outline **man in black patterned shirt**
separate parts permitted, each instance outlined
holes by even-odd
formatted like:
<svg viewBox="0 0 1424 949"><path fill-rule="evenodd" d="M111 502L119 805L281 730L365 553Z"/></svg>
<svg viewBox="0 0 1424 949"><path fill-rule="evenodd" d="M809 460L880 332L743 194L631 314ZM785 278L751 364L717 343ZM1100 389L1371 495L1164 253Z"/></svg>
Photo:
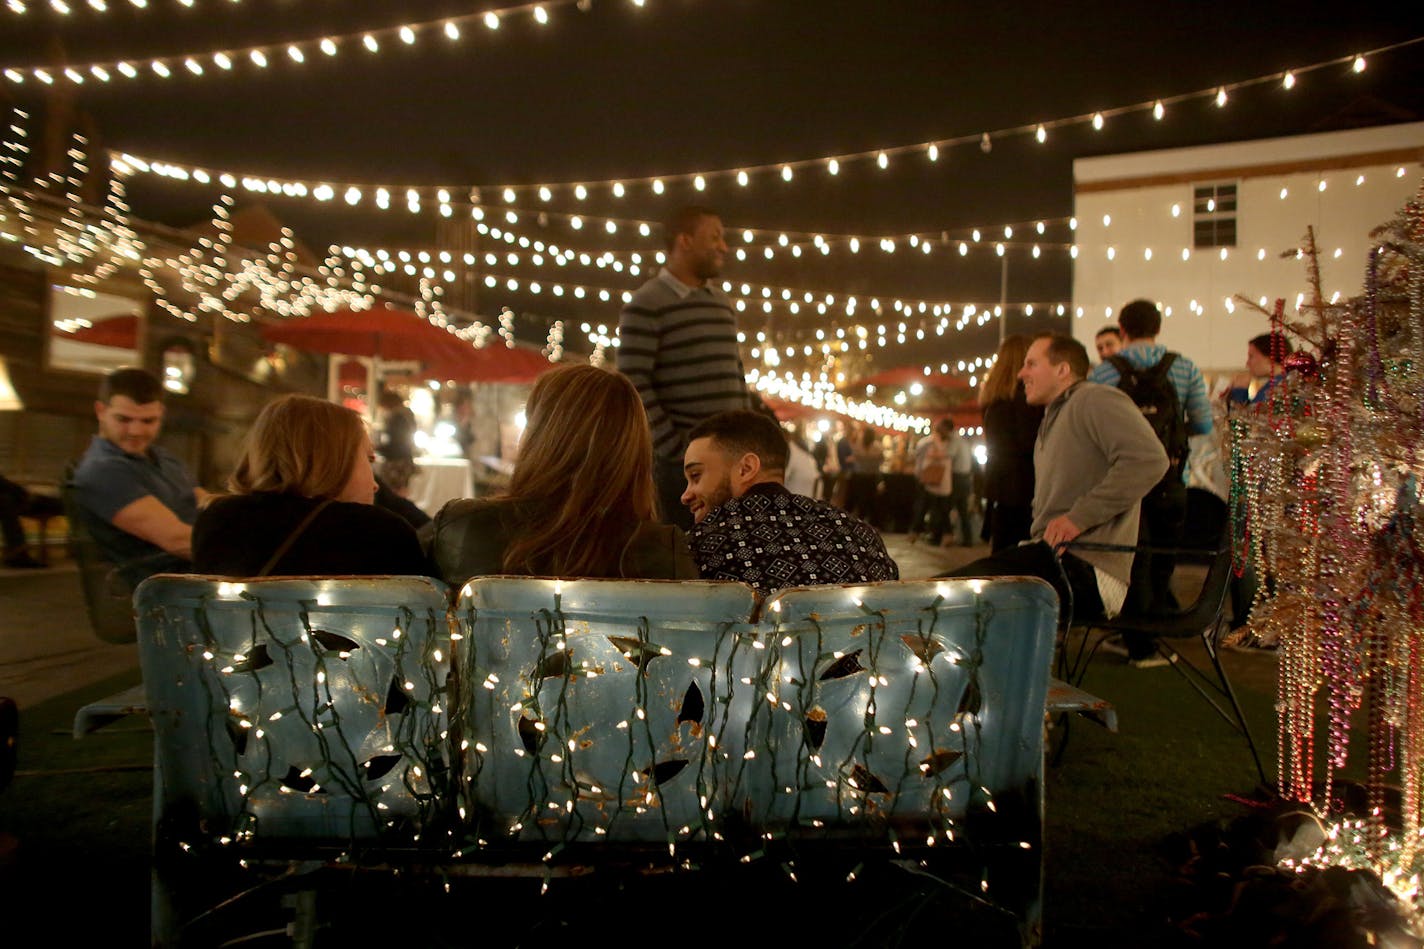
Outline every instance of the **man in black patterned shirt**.
<svg viewBox="0 0 1424 949"><path fill-rule="evenodd" d="M782 484L788 456L786 438L775 421L756 411L736 410L713 415L691 429L683 466L688 485L680 500L692 513L695 523L688 539L702 578L744 581L764 597L786 587L893 580L900 576L878 533L869 524L821 501L789 492Z"/></svg>

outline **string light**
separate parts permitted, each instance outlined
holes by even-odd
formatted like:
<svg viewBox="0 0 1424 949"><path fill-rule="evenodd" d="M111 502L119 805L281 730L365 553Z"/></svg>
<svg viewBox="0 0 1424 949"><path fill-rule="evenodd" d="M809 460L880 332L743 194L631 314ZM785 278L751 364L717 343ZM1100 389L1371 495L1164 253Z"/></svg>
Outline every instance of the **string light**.
<svg viewBox="0 0 1424 949"><path fill-rule="evenodd" d="M190 61L198 64L224 57L230 65L221 67L225 72L234 60L245 57L260 69L266 67L272 55L283 53L295 64L304 64L308 53L319 50L329 57L335 57L342 46L358 41L371 53L380 52L380 37L398 37L407 45L415 44L423 35L443 35L452 42L461 39L460 25L480 20L492 31L497 30L503 18L528 11L539 25L548 24L548 8L580 4L583 0L547 0L541 5L515 4L492 10L479 10L412 23L405 23L372 30L238 48L181 53L154 60L151 72L162 78L170 78L175 67ZM29 67L15 64L4 68L4 74L11 82L21 83L29 77L45 83L54 79L40 67ZM138 78L121 69L119 61L100 61L74 65L77 76L92 72L96 66L109 72L116 69L128 79ZM213 74L190 68L191 74L196 77ZM15 12L17 4L12 0L8 8ZM29 9L20 2L19 7Z"/></svg>
<svg viewBox="0 0 1424 949"><path fill-rule="evenodd" d="M570 189L579 183L589 188L623 189L625 182L646 183L657 196L666 193L668 182L682 182L692 188L699 177L707 187L719 178L740 183L754 175L775 173L785 182L791 182L799 169L823 166L833 177L847 161L871 160L885 168L894 156L922 149L935 161L943 149L978 143L982 152L991 152L994 138L1027 135L1045 141L1048 130L1086 123L1100 129L1107 118L1147 111L1159 122L1164 116L1167 105L1208 98L1224 108L1231 92L1282 81L1280 71L1248 79L1215 85L1209 88L1054 120L917 143L878 147L855 152L767 164L744 164L730 168L643 177L627 176L601 181L575 181L498 185L460 185L461 190L510 187L522 192L535 193L539 188ZM1363 64L1365 56L1394 52L1424 42L1423 35L1352 56L1340 57L1293 69L1292 77L1353 63ZM44 81L41 68L10 65L3 74L13 82L22 82L31 77ZM460 21L484 14L473 13L423 24L410 24L411 29L441 28L447 21ZM497 16L529 8L520 6L491 12ZM373 53L377 49L372 33L364 34ZM75 67L83 72L93 64ZM315 41L296 44L304 48ZM105 67L119 64L99 63ZM393 32L394 28L375 33Z"/></svg>

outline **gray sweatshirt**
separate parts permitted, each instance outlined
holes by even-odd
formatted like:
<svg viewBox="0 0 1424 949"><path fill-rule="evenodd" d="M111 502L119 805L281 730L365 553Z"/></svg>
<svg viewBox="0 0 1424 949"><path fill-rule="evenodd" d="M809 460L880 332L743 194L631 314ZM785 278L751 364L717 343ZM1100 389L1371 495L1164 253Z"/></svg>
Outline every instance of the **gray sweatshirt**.
<svg viewBox="0 0 1424 949"><path fill-rule="evenodd" d="M1034 447L1035 484L1031 536L1041 540L1048 522L1064 514L1082 531L1080 541L1128 545L1137 544L1140 502L1168 470L1168 460L1163 447L1139 409L1125 393L1116 388L1080 380L1048 405ZM1079 551L1078 556L1126 584L1130 577L1132 554Z"/></svg>

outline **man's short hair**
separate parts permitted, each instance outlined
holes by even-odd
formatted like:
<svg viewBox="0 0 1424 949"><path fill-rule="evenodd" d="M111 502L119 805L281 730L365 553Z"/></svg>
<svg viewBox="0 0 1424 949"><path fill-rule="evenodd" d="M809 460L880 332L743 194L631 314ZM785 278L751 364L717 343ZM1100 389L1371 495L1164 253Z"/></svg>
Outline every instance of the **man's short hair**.
<svg viewBox="0 0 1424 949"><path fill-rule="evenodd" d="M1161 312L1155 304L1145 299L1136 299L1125 305L1119 315L1119 325L1125 337L1132 340L1156 337L1161 329Z"/></svg>
<svg viewBox="0 0 1424 949"><path fill-rule="evenodd" d="M948 416L944 416L935 423L934 431L942 435L947 436L954 430L955 426L952 417Z"/></svg>
<svg viewBox="0 0 1424 949"><path fill-rule="evenodd" d="M122 367L112 372L101 381L98 392L98 401L108 404L114 396L125 396L139 406L164 400L165 390L158 378L146 370L136 367Z"/></svg>
<svg viewBox="0 0 1424 949"><path fill-rule="evenodd" d="M1271 332L1256 336L1250 340L1248 344L1264 356L1274 361L1279 361L1292 352L1292 345L1283 332Z"/></svg>
<svg viewBox="0 0 1424 949"><path fill-rule="evenodd" d="M1122 339L1122 332L1119 326L1115 325L1108 325L1098 330L1095 334L1095 340L1105 335L1110 334Z"/></svg>
<svg viewBox="0 0 1424 949"><path fill-rule="evenodd" d="M684 234L693 234L702 220L707 217L720 218L718 212L707 206L694 204L678 208L664 223L664 237L667 248L670 252L675 245L678 236Z"/></svg>
<svg viewBox="0 0 1424 949"><path fill-rule="evenodd" d="M779 424L767 416L752 410L731 410L714 415L697 424L688 434L689 442L702 438L712 438L721 450L737 457L750 452L759 458L763 470L784 471L788 463L789 451L787 440Z"/></svg>
<svg viewBox="0 0 1424 949"><path fill-rule="evenodd" d="M1090 362L1085 348L1082 343L1072 337L1061 334L1044 334L1038 338L1048 340L1047 355L1050 364L1057 365L1067 362L1073 377L1080 379L1086 378L1090 367Z"/></svg>

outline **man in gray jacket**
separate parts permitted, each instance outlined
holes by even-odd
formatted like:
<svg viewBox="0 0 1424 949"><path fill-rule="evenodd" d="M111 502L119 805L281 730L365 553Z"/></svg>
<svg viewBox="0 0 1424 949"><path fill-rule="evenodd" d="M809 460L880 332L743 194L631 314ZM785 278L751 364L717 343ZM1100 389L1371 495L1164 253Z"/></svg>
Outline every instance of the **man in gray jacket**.
<svg viewBox="0 0 1424 949"><path fill-rule="evenodd" d="M1083 344L1063 335L1043 335L1032 342L1020 374L1029 404L1047 407L1034 447L1035 485L1031 541L969 564L949 575L959 577L1028 575L1044 578L1056 588L1062 603L1071 599L1074 618L1110 618L1122 609L1133 561L1131 553L1068 550L1056 557L1057 549L1074 541L1129 545L1137 542L1140 500L1166 472L1169 462L1159 440L1133 401L1120 389L1084 381L1090 365Z"/></svg>

